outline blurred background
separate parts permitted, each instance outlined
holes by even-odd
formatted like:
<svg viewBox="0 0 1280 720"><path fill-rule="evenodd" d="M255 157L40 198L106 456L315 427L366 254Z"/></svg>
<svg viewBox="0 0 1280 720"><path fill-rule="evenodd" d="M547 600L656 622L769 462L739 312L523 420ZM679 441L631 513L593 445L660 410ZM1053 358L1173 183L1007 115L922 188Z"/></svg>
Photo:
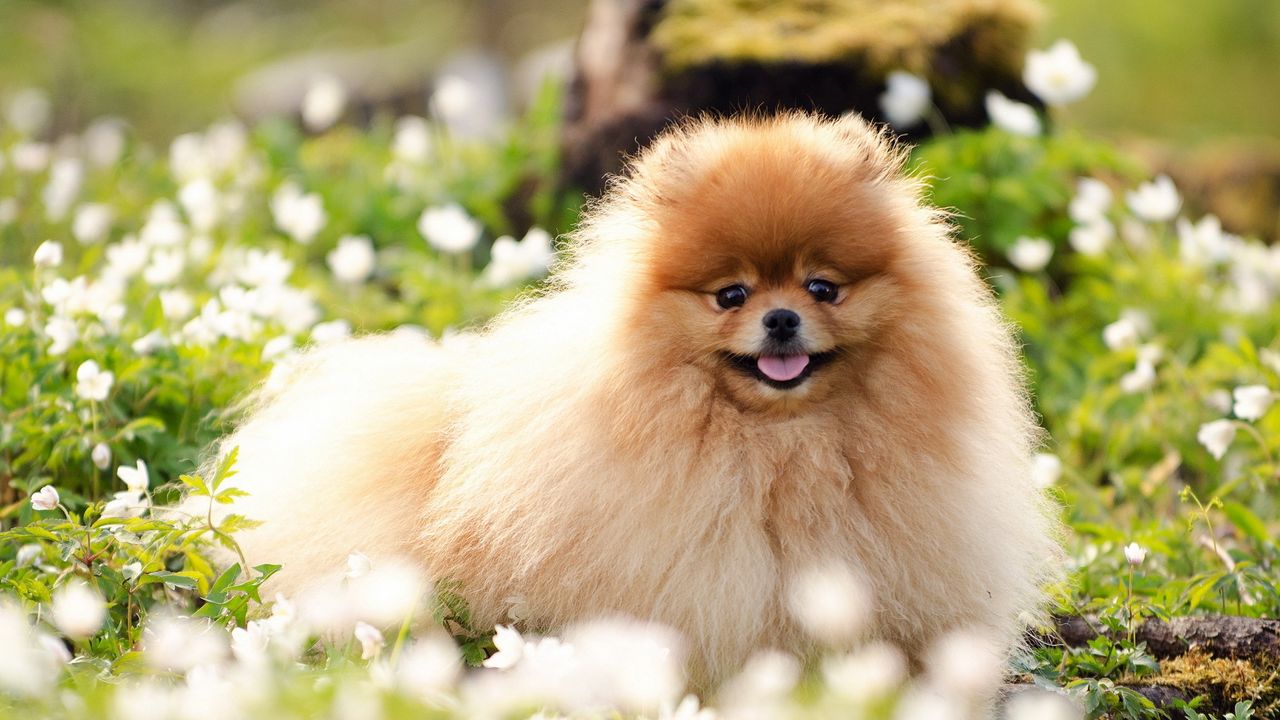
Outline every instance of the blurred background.
<svg viewBox="0 0 1280 720"><path fill-rule="evenodd" d="M141 137L159 142L231 114L249 114L288 98L267 89L271 73L329 64L347 68L370 65L382 71L384 80L410 91L460 53L477 52L497 60L516 83L523 63L555 62L557 44L571 43L583 26L587 0L368 0L364 2L280 0L225 2L214 0L0 0L0 95L28 85L47 89L56 108L55 129L74 129L100 114L127 117ZM1228 140L1280 137L1280 99L1276 78L1280 68L1280 3L1275 0L1222 0L1215 2L1170 2L1159 0L1044 0L1045 13L1034 46L1045 46L1058 37L1070 38L1099 70L1100 82L1088 100L1068 108L1067 121L1091 134L1111 138L1142 137L1185 146L1216 145Z"/></svg>

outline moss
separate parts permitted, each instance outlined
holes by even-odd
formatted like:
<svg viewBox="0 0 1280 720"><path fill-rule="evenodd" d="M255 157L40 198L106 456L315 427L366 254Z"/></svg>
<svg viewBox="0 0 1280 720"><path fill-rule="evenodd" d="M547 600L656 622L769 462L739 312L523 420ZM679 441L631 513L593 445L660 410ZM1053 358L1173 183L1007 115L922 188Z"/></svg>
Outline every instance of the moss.
<svg viewBox="0 0 1280 720"><path fill-rule="evenodd" d="M867 65L870 72L882 76L895 69L904 69L929 77L941 69L936 61L939 54L958 45L966 48L964 62L988 68L1002 68L1015 74L1020 70L1028 35L1040 17L1039 6L1028 0L706 0L670 0L651 37L662 53L668 70L679 71L711 63L757 62L762 63L796 62L823 63L854 61Z"/></svg>
<svg viewBox="0 0 1280 720"><path fill-rule="evenodd" d="M1244 700L1253 700L1256 717L1273 717L1280 709L1280 663L1273 659L1253 660L1214 658L1198 648L1180 657L1162 661L1159 675L1144 681L1150 684L1178 688L1192 695L1205 695L1227 707Z"/></svg>

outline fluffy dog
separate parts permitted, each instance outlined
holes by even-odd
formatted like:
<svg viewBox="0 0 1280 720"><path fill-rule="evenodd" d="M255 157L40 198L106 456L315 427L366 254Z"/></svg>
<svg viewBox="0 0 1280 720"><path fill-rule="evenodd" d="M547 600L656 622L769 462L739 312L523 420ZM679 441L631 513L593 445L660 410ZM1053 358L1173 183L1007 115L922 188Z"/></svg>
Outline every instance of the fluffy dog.
<svg viewBox="0 0 1280 720"><path fill-rule="evenodd" d="M974 629L1007 646L1017 641L1020 615L1036 609L1054 548L1051 514L1030 478L1030 460L1038 435L1022 383L1015 345L965 247L951 240L944 215L922 203L920 183L902 173L903 152L862 120L788 116L687 122L659 137L588 211L546 290L512 307L483 330L443 345L398 335L365 338L311 353L284 389L263 396L251 416L221 447L240 447L238 484L251 493L236 509L265 523L240 537L251 562L283 562L277 587L291 593L340 571L349 552L412 557L432 579L456 581L480 628L504 621L513 596L523 597L529 626L547 629L599 615L622 614L672 625L688 639L697 677L715 680L763 646L808 653L814 646L787 612L788 582L817 563L843 562L864 581L874 602L869 634L895 643L917 657L941 632Z"/></svg>

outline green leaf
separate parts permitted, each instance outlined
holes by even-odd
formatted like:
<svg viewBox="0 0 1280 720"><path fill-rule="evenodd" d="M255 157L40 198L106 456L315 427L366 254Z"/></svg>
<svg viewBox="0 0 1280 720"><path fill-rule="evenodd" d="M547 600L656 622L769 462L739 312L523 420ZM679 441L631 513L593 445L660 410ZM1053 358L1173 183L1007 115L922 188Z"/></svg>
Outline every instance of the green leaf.
<svg viewBox="0 0 1280 720"><path fill-rule="evenodd" d="M1258 516L1242 504L1232 501L1228 501L1223 504L1222 510L1231 521L1235 527L1248 537L1258 543L1260 547L1269 547L1272 541L1265 525Z"/></svg>

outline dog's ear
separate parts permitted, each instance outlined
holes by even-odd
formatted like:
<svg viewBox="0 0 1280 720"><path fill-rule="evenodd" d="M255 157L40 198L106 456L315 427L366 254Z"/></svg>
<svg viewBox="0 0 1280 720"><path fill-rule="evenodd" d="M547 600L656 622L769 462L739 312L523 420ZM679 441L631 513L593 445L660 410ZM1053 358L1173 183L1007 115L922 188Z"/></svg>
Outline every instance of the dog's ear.
<svg viewBox="0 0 1280 720"><path fill-rule="evenodd" d="M906 149L900 144L889 126L871 124L859 114L851 111L829 122L828 126L841 146L850 150L850 159L864 171L866 180L881 181L900 177L908 156Z"/></svg>
<svg viewBox="0 0 1280 720"><path fill-rule="evenodd" d="M673 192L686 187L694 181L694 170L698 159L692 156L697 148L693 138L705 134L706 130L723 123L712 116L706 115L697 117L686 117L668 126L637 154L629 158L624 176L628 185L646 188L646 199L659 204L668 204Z"/></svg>

